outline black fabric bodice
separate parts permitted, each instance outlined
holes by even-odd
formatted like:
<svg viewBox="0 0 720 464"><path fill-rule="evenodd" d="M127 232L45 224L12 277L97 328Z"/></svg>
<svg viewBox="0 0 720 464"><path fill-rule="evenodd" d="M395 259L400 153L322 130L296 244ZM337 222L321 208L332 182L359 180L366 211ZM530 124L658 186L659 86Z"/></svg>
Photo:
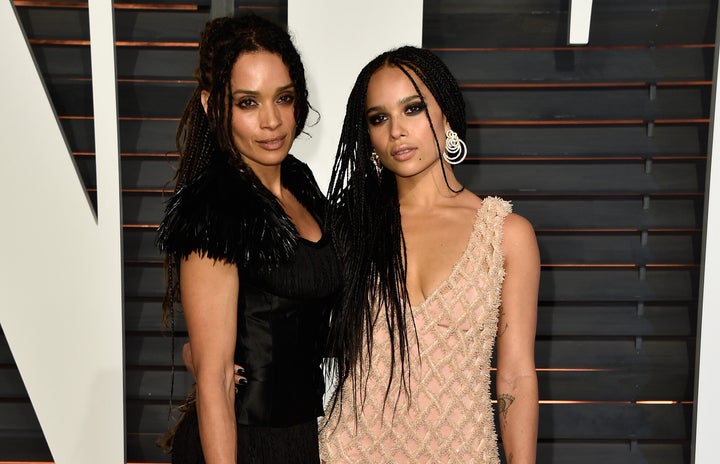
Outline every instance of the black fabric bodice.
<svg viewBox="0 0 720 464"><path fill-rule="evenodd" d="M322 415L323 411L322 396L325 390L321 364L330 306L340 286L339 269L330 239L325 236L316 244L299 238L293 261L269 271L240 270L240 294L238 302L238 329L234 362L244 367L248 385L239 387L236 399L236 416L239 424L281 426L294 425Z"/></svg>
<svg viewBox="0 0 720 464"><path fill-rule="evenodd" d="M236 398L236 416L239 424L251 426L287 426L309 421L322 415L323 378L320 365L323 351L330 307L341 286L339 268L331 240L324 235L317 244L300 238L292 222L275 198L248 169L231 165L226 155L218 153L202 175L176 192L167 202L165 216L159 228L157 242L161 251L180 259L194 252L237 265L239 276L238 314L235 362L244 367L248 385L239 386ZM289 154L282 164L281 181L321 225L326 202L307 166Z"/></svg>

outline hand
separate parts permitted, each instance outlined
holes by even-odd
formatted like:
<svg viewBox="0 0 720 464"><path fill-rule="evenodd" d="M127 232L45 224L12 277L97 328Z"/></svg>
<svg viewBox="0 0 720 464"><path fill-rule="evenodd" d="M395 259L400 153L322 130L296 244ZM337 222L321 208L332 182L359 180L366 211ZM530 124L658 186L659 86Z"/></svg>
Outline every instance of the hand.
<svg viewBox="0 0 720 464"><path fill-rule="evenodd" d="M246 385L247 383L247 379L241 374L244 374L244 368L241 366L236 364L233 366L234 372L234 382L236 386L236 391L238 385Z"/></svg>

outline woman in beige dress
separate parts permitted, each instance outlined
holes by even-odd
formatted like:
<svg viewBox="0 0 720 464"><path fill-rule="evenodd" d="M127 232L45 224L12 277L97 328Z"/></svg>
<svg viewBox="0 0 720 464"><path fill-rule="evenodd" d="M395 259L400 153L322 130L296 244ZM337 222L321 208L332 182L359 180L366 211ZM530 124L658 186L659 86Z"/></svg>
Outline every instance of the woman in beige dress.
<svg viewBox="0 0 720 464"><path fill-rule="evenodd" d="M378 56L361 71L350 96L329 192L330 208L329 224L344 273L343 302L332 313L329 340L337 389L321 429L321 457L325 463L500 463L493 408L494 402L507 463L535 463L538 413L538 399L534 352L540 256L530 222L512 212L509 202L494 197L480 198L462 187L451 167L465 157L465 110L460 88L445 65L430 51L406 46ZM493 349L497 360L495 397L490 393Z"/></svg>

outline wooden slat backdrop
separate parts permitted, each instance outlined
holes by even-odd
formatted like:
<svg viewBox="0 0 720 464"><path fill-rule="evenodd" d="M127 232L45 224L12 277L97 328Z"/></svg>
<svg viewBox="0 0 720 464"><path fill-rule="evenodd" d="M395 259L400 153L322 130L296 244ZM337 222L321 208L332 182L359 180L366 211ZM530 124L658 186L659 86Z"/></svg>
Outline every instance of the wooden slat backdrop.
<svg viewBox="0 0 720 464"><path fill-rule="evenodd" d="M470 160L456 169L465 186L482 195L497 194L514 201L515 211L529 218L537 230L543 265L542 271L536 356L541 398L538 462L549 463L690 463L698 276L716 9L712 1L595 0L588 47L567 47L567 2L542 0L494 1L425 1L424 46L437 51L462 84L468 106Z"/></svg>
<svg viewBox="0 0 720 464"><path fill-rule="evenodd" d="M468 106L468 160L455 169L466 186L481 195L499 195L513 201L515 211L531 220L537 231L543 263L536 354L541 397L538 463L690 463L698 279L716 8L713 0L595 0L589 46L566 47L567 0L449 0L424 4L424 46L437 52L460 79ZM116 25L124 222L127 425L128 460L132 462L167 462L153 442L168 426L170 341L160 326L160 299L163 293L161 258L153 245L154 231L162 212L162 199L175 164L173 140L178 118L192 89L198 35L209 14L209 0L150 0L138 5L116 2ZM95 187L87 9L81 2L14 0L84 181L92 195ZM0 336L0 461L52 459L4 338ZM235 3L282 23L286 22L286 1L276 0ZM182 369L175 376L175 401L180 401L190 382ZM178 337L184 337L184 324L178 318Z"/></svg>

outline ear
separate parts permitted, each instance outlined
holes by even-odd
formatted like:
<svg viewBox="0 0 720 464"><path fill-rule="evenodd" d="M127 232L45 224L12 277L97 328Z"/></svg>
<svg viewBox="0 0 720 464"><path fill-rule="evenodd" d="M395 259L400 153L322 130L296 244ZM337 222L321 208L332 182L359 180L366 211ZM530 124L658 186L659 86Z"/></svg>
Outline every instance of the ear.
<svg viewBox="0 0 720 464"><path fill-rule="evenodd" d="M443 115L443 134L445 134L451 127L445 115Z"/></svg>
<svg viewBox="0 0 720 464"><path fill-rule="evenodd" d="M207 114L207 108L208 110L207 103L208 105L209 92L205 90L201 90L201 103L206 114Z"/></svg>

